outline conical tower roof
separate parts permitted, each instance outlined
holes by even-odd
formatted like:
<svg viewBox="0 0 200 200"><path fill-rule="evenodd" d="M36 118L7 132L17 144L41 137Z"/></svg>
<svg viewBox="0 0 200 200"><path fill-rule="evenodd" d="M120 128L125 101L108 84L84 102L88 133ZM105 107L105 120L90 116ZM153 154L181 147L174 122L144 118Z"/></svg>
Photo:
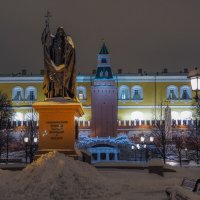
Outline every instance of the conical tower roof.
<svg viewBox="0 0 200 200"><path fill-rule="evenodd" d="M109 54L108 50L105 44L105 42L103 42L101 49L99 53L100 54Z"/></svg>

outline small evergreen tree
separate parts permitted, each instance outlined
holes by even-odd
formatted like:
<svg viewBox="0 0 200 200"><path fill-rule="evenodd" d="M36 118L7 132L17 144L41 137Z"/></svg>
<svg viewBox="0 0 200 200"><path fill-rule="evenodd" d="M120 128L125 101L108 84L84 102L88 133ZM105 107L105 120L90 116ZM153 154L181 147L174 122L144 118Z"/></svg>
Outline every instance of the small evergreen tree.
<svg viewBox="0 0 200 200"><path fill-rule="evenodd" d="M0 156L1 158L2 151L6 144L6 142L8 146L8 132L10 128L10 122L12 117L14 113L12 109L11 108L11 101L9 100L7 95L1 91L0 92Z"/></svg>

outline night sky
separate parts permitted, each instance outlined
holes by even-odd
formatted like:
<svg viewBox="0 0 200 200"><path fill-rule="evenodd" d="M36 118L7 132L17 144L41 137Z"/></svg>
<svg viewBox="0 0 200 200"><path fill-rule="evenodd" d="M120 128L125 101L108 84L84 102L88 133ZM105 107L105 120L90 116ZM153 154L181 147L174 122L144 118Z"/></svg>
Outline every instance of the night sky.
<svg viewBox="0 0 200 200"><path fill-rule="evenodd" d="M195 66L200 66L200 0L33 0L0 0L0 64L1 74L14 72L18 72L22 69L26 69L30 72L37 73L43 68L43 58L41 40L41 34L45 24L44 16L48 9L52 15L50 26L53 34L58 26L63 26L66 33L71 35L76 46L77 58L77 71L83 73L89 73L96 68L96 58L102 43L103 37L111 54L112 68L115 73L118 68L122 68L124 72L137 72L137 68L142 68L148 72L153 72L162 71L163 68L167 68L171 71L179 71L186 67L191 68Z"/></svg>

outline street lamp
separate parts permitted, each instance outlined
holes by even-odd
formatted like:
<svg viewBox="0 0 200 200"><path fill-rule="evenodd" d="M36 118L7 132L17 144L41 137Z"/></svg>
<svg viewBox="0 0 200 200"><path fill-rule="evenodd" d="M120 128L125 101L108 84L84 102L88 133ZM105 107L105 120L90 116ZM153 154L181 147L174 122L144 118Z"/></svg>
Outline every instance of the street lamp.
<svg viewBox="0 0 200 200"><path fill-rule="evenodd" d="M185 148L185 152L186 160L188 157L188 150L189 149Z"/></svg>
<svg viewBox="0 0 200 200"><path fill-rule="evenodd" d="M34 137L33 142L36 143L38 142L38 138L36 137Z"/></svg>
<svg viewBox="0 0 200 200"><path fill-rule="evenodd" d="M27 150L29 139L27 136L25 137L24 138L25 147L26 157L26 164L27 162L28 154Z"/></svg>
<svg viewBox="0 0 200 200"><path fill-rule="evenodd" d="M147 144L143 142L145 142L145 137L143 136L141 136L140 139L141 142L143 147L145 150L145 155L146 163L148 161L149 153L149 147L147 142ZM153 135L152 137L151 135L149 138L150 143L153 143L154 139Z"/></svg>
<svg viewBox="0 0 200 200"><path fill-rule="evenodd" d="M136 145L137 149L140 149L140 145L138 144Z"/></svg>
<svg viewBox="0 0 200 200"><path fill-rule="evenodd" d="M200 89L200 71L196 68L190 72L188 76L188 79L189 77L191 81L191 85L193 92L194 90L196 94L194 98L196 101L197 103L199 99L198 94L198 93Z"/></svg>
<svg viewBox="0 0 200 200"><path fill-rule="evenodd" d="M152 136L150 136L150 142L152 143L154 141L154 137Z"/></svg>
<svg viewBox="0 0 200 200"><path fill-rule="evenodd" d="M190 77L191 82L191 86L193 91L195 91L195 96L194 98L197 103L197 104L199 108L199 103L200 97L199 99L198 93L200 90L200 70L196 68L190 72L188 76L189 79ZM196 137L197 135L197 134L198 130L197 132L198 127L197 116L196 118Z"/></svg>
<svg viewBox="0 0 200 200"><path fill-rule="evenodd" d="M143 143L145 139L145 137L143 136L141 136L140 139L141 142Z"/></svg>

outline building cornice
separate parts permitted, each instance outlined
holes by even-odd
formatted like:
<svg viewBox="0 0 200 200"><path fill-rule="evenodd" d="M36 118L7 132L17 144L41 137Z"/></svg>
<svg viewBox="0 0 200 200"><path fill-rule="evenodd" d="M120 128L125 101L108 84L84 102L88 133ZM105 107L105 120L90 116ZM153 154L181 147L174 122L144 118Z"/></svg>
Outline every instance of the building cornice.
<svg viewBox="0 0 200 200"><path fill-rule="evenodd" d="M180 76L174 75L176 76L171 75L165 76L145 76L127 75L123 75L118 76L116 75L112 78L118 82L160 82L190 82L190 80L186 77L188 76ZM42 83L43 81L43 77L41 76L3 76L1 77L0 78L0 83ZM78 75L77 78L77 83L86 82L93 82L94 78L94 75L88 76L90 75Z"/></svg>
<svg viewBox="0 0 200 200"><path fill-rule="evenodd" d="M147 76L149 75L145 76L136 76L132 75L134 76L129 75L125 76L116 76L115 74L114 78L118 81L116 82L190 82L190 80L186 77L188 76L180 76L174 75L176 76L171 75L165 76Z"/></svg>
<svg viewBox="0 0 200 200"><path fill-rule="evenodd" d="M18 77L14 76L5 76L7 77L3 76L5 77L0 77L0 83L42 83L44 78L41 76L16 76ZM84 76L80 75L82 76L77 76L77 82L89 82L93 81L94 77L95 76Z"/></svg>
<svg viewBox="0 0 200 200"><path fill-rule="evenodd" d="M152 109L156 108L160 109L162 107L160 106L118 106L118 109L132 109L130 108L139 109ZM174 108L178 108L183 109L181 108L188 109L192 109L196 107L194 106L168 106L173 109ZM163 106L164 109L166 106Z"/></svg>

